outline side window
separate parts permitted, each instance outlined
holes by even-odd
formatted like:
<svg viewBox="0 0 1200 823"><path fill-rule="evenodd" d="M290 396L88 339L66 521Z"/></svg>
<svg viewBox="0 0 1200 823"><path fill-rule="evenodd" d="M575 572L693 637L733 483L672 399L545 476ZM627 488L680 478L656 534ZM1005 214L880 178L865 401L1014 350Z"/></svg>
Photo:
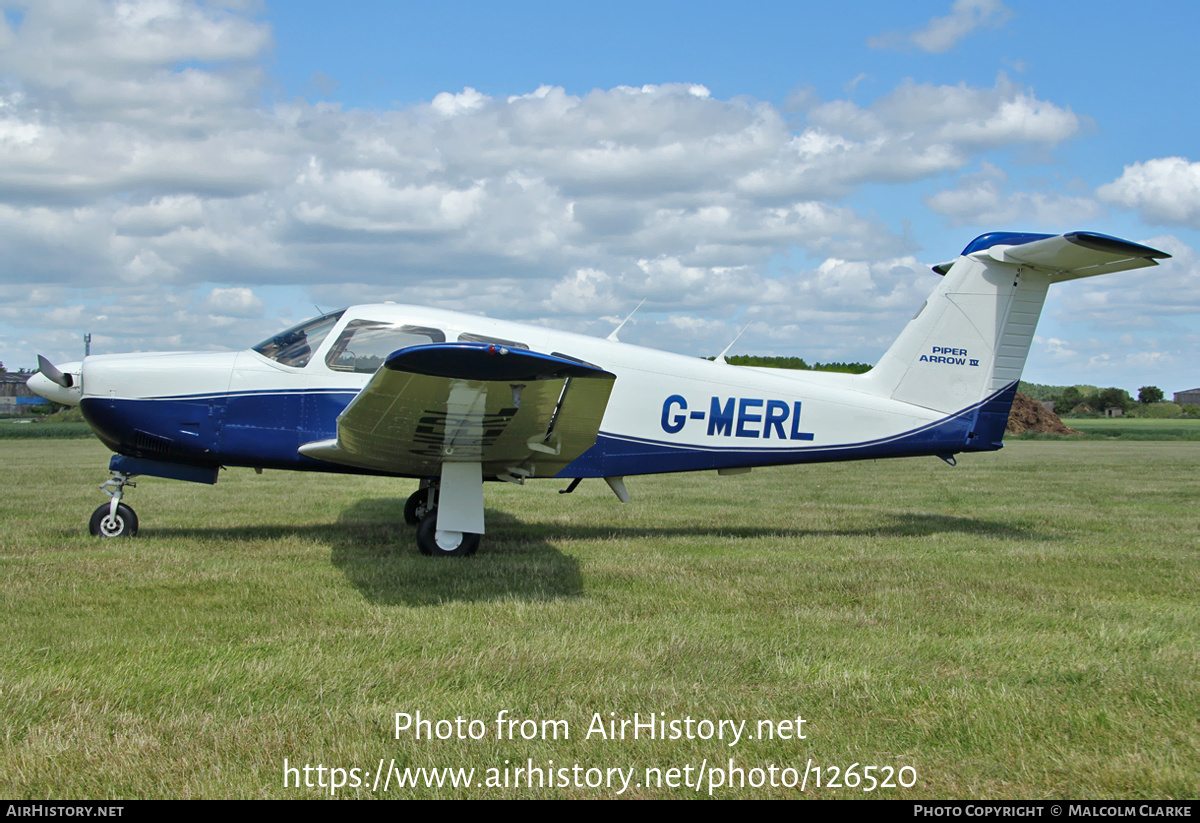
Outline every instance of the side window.
<svg viewBox="0 0 1200 823"><path fill-rule="evenodd" d="M511 348L529 350L529 345L519 342L464 332L458 336L458 342L466 342L487 343L499 345Z"/></svg>
<svg viewBox="0 0 1200 823"><path fill-rule="evenodd" d="M335 371L373 374L381 367L388 356L397 350L411 346L445 342L445 334L439 329L366 320L354 320L349 323L330 349L325 359L328 367Z"/></svg>

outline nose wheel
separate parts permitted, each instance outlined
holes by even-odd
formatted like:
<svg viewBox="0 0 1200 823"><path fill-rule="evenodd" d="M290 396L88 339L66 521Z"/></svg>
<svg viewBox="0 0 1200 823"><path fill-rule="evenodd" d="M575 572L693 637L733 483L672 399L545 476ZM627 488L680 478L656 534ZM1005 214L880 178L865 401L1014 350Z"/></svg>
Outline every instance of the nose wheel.
<svg viewBox="0 0 1200 823"><path fill-rule="evenodd" d="M133 509L124 504L117 504L113 513L111 504L103 504L95 510L90 519L89 528L91 535L99 537L110 538L131 537L136 535L138 530L138 519Z"/></svg>
<svg viewBox="0 0 1200 823"><path fill-rule="evenodd" d="M106 538L134 537L138 531L138 519L133 509L121 501L126 486L135 487L131 480L134 475L122 472L113 472L113 476L99 487L111 498L109 502L98 507L92 514L89 524L89 531L94 536Z"/></svg>

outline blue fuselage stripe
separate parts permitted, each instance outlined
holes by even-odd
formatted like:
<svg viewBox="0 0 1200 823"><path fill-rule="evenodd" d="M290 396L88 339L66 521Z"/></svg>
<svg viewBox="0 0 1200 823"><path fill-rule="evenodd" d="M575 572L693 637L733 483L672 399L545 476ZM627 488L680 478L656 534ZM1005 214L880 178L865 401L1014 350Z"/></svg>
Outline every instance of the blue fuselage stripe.
<svg viewBox="0 0 1200 823"><path fill-rule="evenodd" d="M352 390L320 389L313 390L241 392L135 399L85 397L80 406L85 417L103 443L125 456L200 466L227 465L314 471L374 473L304 457L297 451L302 444L336 437L338 416L358 393ZM930 424L889 437L864 442L780 448L728 447L679 444L600 431L595 444L556 476L563 477L604 477L738 467L941 454L998 449L1017 384L1013 384L978 404Z"/></svg>
<svg viewBox="0 0 1200 823"><path fill-rule="evenodd" d="M894 436L863 442L792 448L707 447L636 438L601 432L595 445L557 475L564 478L620 476L754 466L765 466L928 455L947 455L965 451L995 450L1001 448L1001 438L1016 389L1014 383L979 403L954 415Z"/></svg>

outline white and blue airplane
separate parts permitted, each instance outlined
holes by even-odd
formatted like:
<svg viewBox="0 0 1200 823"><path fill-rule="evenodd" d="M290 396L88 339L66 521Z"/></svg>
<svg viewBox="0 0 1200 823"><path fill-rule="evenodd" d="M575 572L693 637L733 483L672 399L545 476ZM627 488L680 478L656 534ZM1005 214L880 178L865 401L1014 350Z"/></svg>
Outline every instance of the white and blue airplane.
<svg viewBox="0 0 1200 823"><path fill-rule="evenodd" d="M316 317L242 352L99 355L58 367L41 357L29 388L54 401L78 406L97 436L114 452L104 490L111 498L91 515L91 533L110 538L137 534L138 517L122 499L131 478L140 475L214 484L223 466L383 475L421 480L403 510L424 555L474 554L484 531L484 480L570 479L569 492L584 478L604 478L622 503L629 501L624 476L702 470L733 474L772 465L932 455L953 463L955 453L998 450L1048 286L1059 281L1148 266L1170 255L1146 246L1091 232L1060 235L993 233L976 238L955 261L934 267L944 278L875 367L862 375L743 367L618 342L460 313L393 304L360 305Z"/></svg>

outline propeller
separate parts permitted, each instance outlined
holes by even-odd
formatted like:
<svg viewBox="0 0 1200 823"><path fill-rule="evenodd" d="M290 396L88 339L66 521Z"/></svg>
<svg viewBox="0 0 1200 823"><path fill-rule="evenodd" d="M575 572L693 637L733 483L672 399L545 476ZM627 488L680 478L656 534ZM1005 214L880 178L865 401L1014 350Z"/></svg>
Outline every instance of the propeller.
<svg viewBox="0 0 1200 823"><path fill-rule="evenodd" d="M38 354L38 372L54 383L64 388L70 388L73 384L73 380L72 375L64 373L52 364L49 360Z"/></svg>

